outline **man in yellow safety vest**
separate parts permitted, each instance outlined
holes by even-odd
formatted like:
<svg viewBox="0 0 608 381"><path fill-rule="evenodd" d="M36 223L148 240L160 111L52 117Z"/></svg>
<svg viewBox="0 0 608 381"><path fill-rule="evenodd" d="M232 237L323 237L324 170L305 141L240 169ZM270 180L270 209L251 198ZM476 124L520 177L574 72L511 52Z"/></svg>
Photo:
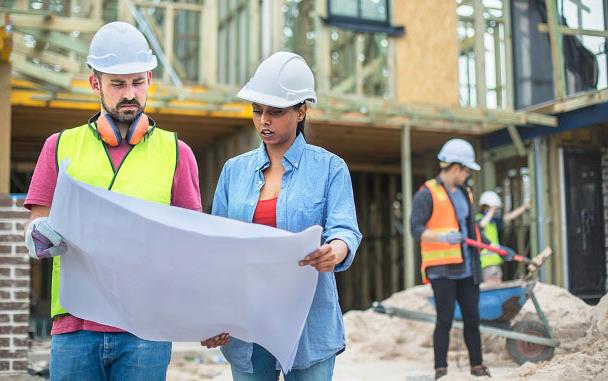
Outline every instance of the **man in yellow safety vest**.
<svg viewBox="0 0 608 381"><path fill-rule="evenodd" d="M164 380L171 354L171 343L146 341L120 329L75 317L62 307L60 300L60 257L67 249L65 242L49 225L48 220L60 162L69 160L68 174L77 180L115 192L153 202L202 211L197 164L191 149L173 133L159 128L153 119L144 113L148 92L157 62L143 34L130 24L115 22L105 25L97 31L91 42L87 63L92 70L89 80L92 91L99 96L100 110L82 125L50 136L42 148L24 204L32 212L26 228L25 237L30 256L34 258L53 258L51 305L52 329L50 373L52 380ZM111 239L94 235L91 240Z"/></svg>

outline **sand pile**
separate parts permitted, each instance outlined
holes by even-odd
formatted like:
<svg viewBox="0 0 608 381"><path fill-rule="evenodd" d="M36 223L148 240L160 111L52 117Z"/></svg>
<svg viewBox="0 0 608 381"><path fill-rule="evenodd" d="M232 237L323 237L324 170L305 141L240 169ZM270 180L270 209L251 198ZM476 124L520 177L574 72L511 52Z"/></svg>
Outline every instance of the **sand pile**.
<svg viewBox="0 0 608 381"><path fill-rule="evenodd" d="M563 341L564 347L574 351L569 353L559 354L550 361L539 364L525 364L518 369L517 376L523 379L533 378L540 381L549 380L608 380L608 294L592 309L592 321L584 338L576 340L576 345L569 345Z"/></svg>
<svg viewBox="0 0 608 381"><path fill-rule="evenodd" d="M527 364L514 370L514 377L529 378L531 374L546 379L608 379L606 367L607 355L606 345L608 337L608 297L603 298L598 306L592 307L563 289L555 286L537 283L534 291L561 346L555 353L556 357L550 362L543 364ZM371 359L403 361L413 360L432 364L433 355L432 344L433 324L391 317L368 311L351 311L344 316L347 339L347 356L356 360ZM427 299L433 294L429 286L419 286L395 294L383 302L384 304L416 311L434 313L434 307ZM491 366L511 361L505 347L505 339L483 334L484 355L486 362ZM468 359L462 339L462 331L453 329L449 358L451 364L459 354L461 363L467 364ZM513 323L524 319L531 320L538 320L532 303L529 299Z"/></svg>
<svg viewBox="0 0 608 381"><path fill-rule="evenodd" d="M344 315L347 344L347 355L356 359L371 359L386 360L403 359L407 360L426 359L432 359L432 343L431 338L434 325L415 321L390 317L368 310L366 311L350 311ZM383 302L387 305L423 312L434 313L434 307L428 302L427 298L432 295L431 288L423 285L395 294Z"/></svg>

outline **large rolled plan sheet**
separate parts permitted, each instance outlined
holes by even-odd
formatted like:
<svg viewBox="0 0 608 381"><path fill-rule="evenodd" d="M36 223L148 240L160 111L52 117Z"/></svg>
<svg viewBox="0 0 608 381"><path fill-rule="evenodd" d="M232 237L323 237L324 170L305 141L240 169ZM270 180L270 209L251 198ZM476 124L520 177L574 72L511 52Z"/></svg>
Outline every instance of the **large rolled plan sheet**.
<svg viewBox="0 0 608 381"><path fill-rule="evenodd" d="M74 316L123 329L143 339L162 341L198 341L226 332L239 339L260 344L276 357L285 372L291 369L301 334L314 296L318 274L311 266L300 267L297 262L320 246L321 227L315 226L296 234L260 225L245 223L174 207L151 203L77 182L68 175L62 165L59 175L50 216L51 226L66 240L69 250L61 259L61 281L60 296L63 307Z"/></svg>

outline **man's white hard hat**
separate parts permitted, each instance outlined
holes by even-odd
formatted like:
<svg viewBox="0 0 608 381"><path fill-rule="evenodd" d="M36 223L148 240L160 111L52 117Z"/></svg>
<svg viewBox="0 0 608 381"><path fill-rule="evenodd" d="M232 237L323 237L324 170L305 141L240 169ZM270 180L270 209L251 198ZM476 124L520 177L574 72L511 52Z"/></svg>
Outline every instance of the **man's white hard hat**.
<svg viewBox="0 0 608 381"><path fill-rule="evenodd" d="M124 22L111 22L100 28L95 34L91 42L87 59L87 63L91 68L103 73L114 74L131 74L152 71L157 65L157 60L149 46L147 41L142 33L132 25Z"/></svg>
<svg viewBox="0 0 608 381"><path fill-rule="evenodd" d="M313 73L303 58L296 54L288 52L277 52L266 59L259 65L253 76L249 81L238 93L238 97L245 100L263 105L280 108L284 108L296 105L305 101L309 101L315 103L317 100Z"/></svg>
<svg viewBox="0 0 608 381"><path fill-rule="evenodd" d="M481 194L479 201L479 206L486 205L498 208L502 207L502 202L500 198L496 192L492 191L486 191Z"/></svg>
<svg viewBox="0 0 608 381"><path fill-rule="evenodd" d="M461 139L451 139L443 145L438 155L438 159L442 162L449 163L447 164L457 163L474 170L479 170L480 166L475 161L475 153L472 145L468 141Z"/></svg>

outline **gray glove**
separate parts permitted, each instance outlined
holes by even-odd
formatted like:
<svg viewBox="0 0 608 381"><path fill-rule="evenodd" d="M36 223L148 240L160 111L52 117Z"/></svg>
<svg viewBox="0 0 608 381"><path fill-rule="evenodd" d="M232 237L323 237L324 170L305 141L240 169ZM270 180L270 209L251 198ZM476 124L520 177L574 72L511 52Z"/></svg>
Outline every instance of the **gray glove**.
<svg viewBox="0 0 608 381"><path fill-rule="evenodd" d="M35 259L46 258L62 255L67 251L67 247L61 236L53 230L48 222L48 217L41 217L32 221L28 227L25 241L30 256Z"/></svg>
<svg viewBox="0 0 608 381"><path fill-rule="evenodd" d="M442 242L445 242L451 244L457 244L462 243L465 239L464 235L460 232L456 231L451 231L449 232L440 234L438 239Z"/></svg>

